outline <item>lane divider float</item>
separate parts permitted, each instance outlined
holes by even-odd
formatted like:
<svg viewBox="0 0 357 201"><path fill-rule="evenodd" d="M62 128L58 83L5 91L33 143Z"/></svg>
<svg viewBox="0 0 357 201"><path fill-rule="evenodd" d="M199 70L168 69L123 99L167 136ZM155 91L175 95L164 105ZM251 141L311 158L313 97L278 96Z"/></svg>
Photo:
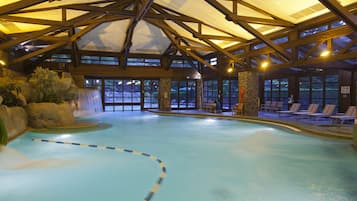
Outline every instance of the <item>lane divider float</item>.
<svg viewBox="0 0 357 201"><path fill-rule="evenodd" d="M156 161L160 165L161 169L161 173L159 178L151 189L150 191L144 199L144 201L150 201L153 197L160 187L163 181L166 176L166 167L164 162L157 157L153 155L146 153L134 150L129 149L110 146L103 146L92 144L85 144L73 142L55 141L57 140L44 139L34 138L33 141L35 142L52 143L70 145L84 147L112 150L115 151L124 152L135 155L144 156L152 160L152 161Z"/></svg>

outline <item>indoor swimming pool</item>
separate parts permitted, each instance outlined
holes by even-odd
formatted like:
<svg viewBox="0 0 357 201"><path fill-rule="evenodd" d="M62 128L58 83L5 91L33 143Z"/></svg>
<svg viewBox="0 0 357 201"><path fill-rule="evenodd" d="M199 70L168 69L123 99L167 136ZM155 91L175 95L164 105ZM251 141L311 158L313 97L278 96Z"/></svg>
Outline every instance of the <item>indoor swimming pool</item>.
<svg viewBox="0 0 357 201"><path fill-rule="evenodd" d="M162 168L156 159L148 156L154 155L163 161L167 169L164 180L151 200L158 201L317 201L352 201L357 199L357 153L348 141L342 141L303 135L290 130L267 125L225 119L161 116L146 112L124 112L122 113L104 113L87 119L113 125L104 129L87 132L57 132L53 134L29 132L13 141L0 154L0 201L7 201L137 201L144 200L162 174ZM47 143L33 141L34 138L91 145L99 145L112 147L103 149L73 144ZM138 152L122 151L125 149L138 151L148 154L145 156ZM114 148L123 148L116 152Z"/></svg>

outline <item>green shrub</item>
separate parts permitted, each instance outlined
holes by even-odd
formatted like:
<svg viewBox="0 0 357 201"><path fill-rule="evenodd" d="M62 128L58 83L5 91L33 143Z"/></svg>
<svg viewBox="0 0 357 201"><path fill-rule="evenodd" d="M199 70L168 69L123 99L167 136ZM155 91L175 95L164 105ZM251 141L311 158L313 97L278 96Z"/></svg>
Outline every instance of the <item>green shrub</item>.
<svg viewBox="0 0 357 201"><path fill-rule="evenodd" d="M8 142L8 137L5 125L2 119L0 117L0 145L6 145Z"/></svg>
<svg viewBox="0 0 357 201"><path fill-rule="evenodd" d="M40 68L36 68L36 70L32 74L29 80L29 82L31 86L33 91L32 94L32 99L31 97L32 102L48 102L59 103L63 102L64 93L65 89L64 85L61 81L57 73L57 72L46 69Z"/></svg>

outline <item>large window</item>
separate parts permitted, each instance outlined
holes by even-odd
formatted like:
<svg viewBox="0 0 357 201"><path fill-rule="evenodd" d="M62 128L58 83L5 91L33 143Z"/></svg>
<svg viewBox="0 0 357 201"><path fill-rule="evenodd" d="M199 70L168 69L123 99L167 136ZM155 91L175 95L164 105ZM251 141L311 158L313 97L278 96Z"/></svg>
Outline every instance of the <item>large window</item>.
<svg viewBox="0 0 357 201"><path fill-rule="evenodd" d="M102 88L102 80L100 79L92 78L94 79L90 78L86 78L88 79L85 79L84 87L87 88L95 88L100 90L101 92Z"/></svg>
<svg viewBox="0 0 357 201"><path fill-rule="evenodd" d="M81 63L86 64L94 64L111 65L119 65L119 62L117 57L109 56L96 56L86 55L82 55L81 58Z"/></svg>
<svg viewBox="0 0 357 201"><path fill-rule="evenodd" d="M338 75L327 75L325 78L325 104L335 104L336 106L336 108L339 104L338 100L339 92L339 79Z"/></svg>
<svg viewBox="0 0 357 201"><path fill-rule="evenodd" d="M141 80L128 80L112 79L108 79L104 81L105 85L104 98L105 111L136 111L141 110Z"/></svg>
<svg viewBox="0 0 357 201"><path fill-rule="evenodd" d="M321 108L324 103L324 88L323 77L321 76L312 76L311 79L311 103L315 104L319 104L319 109L321 109Z"/></svg>
<svg viewBox="0 0 357 201"><path fill-rule="evenodd" d="M303 109L307 109L308 105L312 103L319 104L321 110L325 104L332 104L336 105L336 110L338 110L339 83L339 79L338 75L326 75L324 76L299 77L299 101L302 105Z"/></svg>
<svg viewBox="0 0 357 201"><path fill-rule="evenodd" d="M214 58L210 58L209 61L209 62L212 66L216 66L218 63L217 57L212 57Z"/></svg>
<svg viewBox="0 0 357 201"><path fill-rule="evenodd" d="M161 62L159 58L128 58L127 61L127 65L130 66L148 66L152 67L153 66L157 67L161 66Z"/></svg>
<svg viewBox="0 0 357 201"><path fill-rule="evenodd" d="M265 80L264 83L264 101L282 101L283 103L283 109L288 109L288 105L287 100L289 95L288 92L288 79L286 78L282 78L284 79L279 79Z"/></svg>
<svg viewBox="0 0 357 201"><path fill-rule="evenodd" d="M195 109L196 107L196 81L194 80L184 80L180 81L171 81L171 108L176 109Z"/></svg>
<svg viewBox="0 0 357 201"><path fill-rule="evenodd" d="M190 65L189 61L181 59L174 59L171 64L170 67L177 68L192 68L191 63ZM193 59L193 63L196 68L198 67L198 61L194 60Z"/></svg>
<svg viewBox="0 0 357 201"><path fill-rule="evenodd" d="M301 104L301 108L303 109L307 109L307 108L310 103L310 89L311 85L310 81L310 77L300 77L299 80L299 103Z"/></svg>
<svg viewBox="0 0 357 201"><path fill-rule="evenodd" d="M317 33L324 32L322 31L327 31L328 29L328 25L326 24L324 25L323 25L316 27L305 30L301 32L300 33L300 37L302 38L308 36L313 35Z"/></svg>
<svg viewBox="0 0 357 201"><path fill-rule="evenodd" d="M218 100L218 81L216 80L206 80L204 81L203 94L203 101L204 103L213 102L217 100Z"/></svg>
<svg viewBox="0 0 357 201"><path fill-rule="evenodd" d="M71 55L69 54L54 54L49 58L45 60L48 62L53 62L66 63L70 63L72 62Z"/></svg>
<svg viewBox="0 0 357 201"><path fill-rule="evenodd" d="M223 80L222 99L222 109L227 110L229 110L233 108L236 103L238 103L238 93L239 95L238 80L236 79L234 80Z"/></svg>
<svg viewBox="0 0 357 201"><path fill-rule="evenodd" d="M158 99L159 91L159 80L144 80L144 109L155 109L159 108L159 103Z"/></svg>

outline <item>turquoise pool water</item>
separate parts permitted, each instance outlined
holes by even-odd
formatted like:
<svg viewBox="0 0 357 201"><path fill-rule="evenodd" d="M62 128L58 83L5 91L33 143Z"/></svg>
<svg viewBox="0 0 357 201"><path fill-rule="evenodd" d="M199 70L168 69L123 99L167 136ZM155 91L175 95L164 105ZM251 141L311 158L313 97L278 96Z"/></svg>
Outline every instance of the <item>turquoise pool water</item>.
<svg viewBox="0 0 357 201"><path fill-rule="evenodd" d="M112 201L116 200L131 201L143 200L157 180L161 172L160 166L151 160L141 156L120 152L68 145L32 142L32 138L39 138L120 147L137 150L155 155L164 161L167 167L167 176L152 200L157 201L303 201L348 201L357 200L357 152L353 150L349 142L324 139L297 134L293 132L271 126L210 118L197 118L158 116L154 114L139 112L135 113L105 113L93 118L113 126L104 130L82 133L43 134L30 132L11 142L9 147L0 153L0 201Z"/></svg>

